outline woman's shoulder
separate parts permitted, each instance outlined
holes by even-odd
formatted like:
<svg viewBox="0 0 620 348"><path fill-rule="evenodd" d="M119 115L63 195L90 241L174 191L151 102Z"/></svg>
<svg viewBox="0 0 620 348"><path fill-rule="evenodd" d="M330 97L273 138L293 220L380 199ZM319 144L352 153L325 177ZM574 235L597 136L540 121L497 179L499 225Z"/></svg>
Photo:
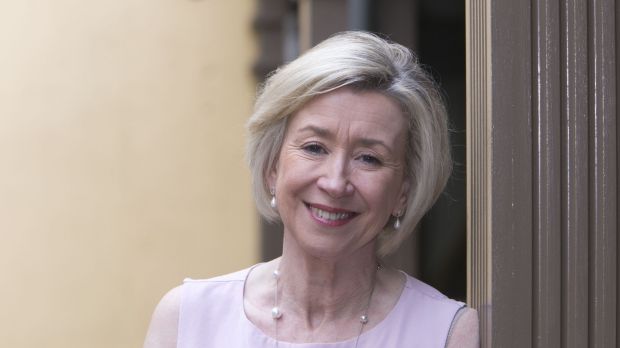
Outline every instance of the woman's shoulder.
<svg viewBox="0 0 620 348"><path fill-rule="evenodd" d="M144 344L144 348L171 348L176 347L177 339L177 331L179 319L182 286L177 286L164 295L157 305L152 315Z"/></svg>
<svg viewBox="0 0 620 348"><path fill-rule="evenodd" d="M475 348L480 346L479 333L479 324L478 313L475 309L468 307L462 307L457 313L454 319L450 330L446 347L451 348L463 347L464 348Z"/></svg>

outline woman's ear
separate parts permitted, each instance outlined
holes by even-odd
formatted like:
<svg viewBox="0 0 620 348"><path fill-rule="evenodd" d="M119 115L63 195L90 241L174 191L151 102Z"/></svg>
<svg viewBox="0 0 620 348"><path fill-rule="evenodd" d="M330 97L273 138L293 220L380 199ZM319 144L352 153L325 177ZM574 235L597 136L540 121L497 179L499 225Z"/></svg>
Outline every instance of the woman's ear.
<svg viewBox="0 0 620 348"><path fill-rule="evenodd" d="M398 201L395 207L396 208L394 212L393 213L394 216L402 215L403 214L407 204L407 199L409 195L409 191L410 187L409 180L404 179L402 183Z"/></svg>
<svg viewBox="0 0 620 348"><path fill-rule="evenodd" d="M267 184L269 189L275 189L275 185L277 180L277 162L272 165L271 169L268 170L266 177Z"/></svg>

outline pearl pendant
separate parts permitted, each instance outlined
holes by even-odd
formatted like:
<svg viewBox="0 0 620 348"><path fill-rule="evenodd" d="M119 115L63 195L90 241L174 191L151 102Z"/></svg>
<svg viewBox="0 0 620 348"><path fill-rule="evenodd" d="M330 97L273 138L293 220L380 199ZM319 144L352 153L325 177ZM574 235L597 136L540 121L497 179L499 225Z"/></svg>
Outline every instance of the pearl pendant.
<svg viewBox="0 0 620 348"><path fill-rule="evenodd" d="M271 311L272 317L275 320L277 320L281 318L282 317L282 313L276 305L275 307L273 307Z"/></svg>
<svg viewBox="0 0 620 348"><path fill-rule="evenodd" d="M364 324L368 323L368 316L366 315L361 315L360 318L360 323Z"/></svg>
<svg viewBox="0 0 620 348"><path fill-rule="evenodd" d="M394 225L394 229L397 230L399 229L401 225L400 220L400 219L401 218L397 217L395 222Z"/></svg>
<svg viewBox="0 0 620 348"><path fill-rule="evenodd" d="M272 196L272 198L270 202L270 206L275 209L277 205L277 204L275 196Z"/></svg>

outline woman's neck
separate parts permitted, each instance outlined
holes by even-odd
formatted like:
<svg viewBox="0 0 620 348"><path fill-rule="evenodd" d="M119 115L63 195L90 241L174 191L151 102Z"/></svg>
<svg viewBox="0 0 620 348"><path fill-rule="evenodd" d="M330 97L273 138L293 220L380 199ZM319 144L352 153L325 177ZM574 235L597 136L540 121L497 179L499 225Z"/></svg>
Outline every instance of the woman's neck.
<svg viewBox="0 0 620 348"><path fill-rule="evenodd" d="M360 253L335 259L321 259L290 251L284 248L283 256L274 262L273 267L279 271L278 290L279 306L285 311L304 321L308 327L314 327L324 322L330 322L337 318L356 318L367 309L370 296L376 284L377 261L373 252L369 254Z"/></svg>
<svg viewBox="0 0 620 348"><path fill-rule="evenodd" d="M337 342L360 336L361 330L366 331L381 322L397 302L405 282L403 275L394 269L384 267L377 271L377 260L373 253L366 255L350 255L337 259L310 258L301 253L292 253L290 248L284 247L283 256L257 267L249 274L244 291L244 309L249 319L264 332L277 340L300 343L313 342ZM279 319L273 320L275 306L282 315ZM368 322L365 326L360 320L360 315L366 315ZM274 277L273 270L279 270L279 277Z"/></svg>

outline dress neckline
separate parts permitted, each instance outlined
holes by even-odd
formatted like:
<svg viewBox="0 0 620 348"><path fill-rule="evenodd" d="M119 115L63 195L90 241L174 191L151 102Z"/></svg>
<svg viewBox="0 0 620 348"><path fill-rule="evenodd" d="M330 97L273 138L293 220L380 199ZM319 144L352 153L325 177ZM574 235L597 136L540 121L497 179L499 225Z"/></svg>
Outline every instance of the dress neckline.
<svg viewBox="0 0 620 348"><path fill-rule="evenodd" d="M404 282L398 299L394 305L383 319L373 327L363 332L359 337L359 342L364 342L365 337L369 336L374 332L380 330L389 322L401 311L405 290L410 287L410 280L408 275L402 270L398 270L404 278ZM243 284L241 288L241 302L240 310L243 323L248 326L255 335L259 336L275 345L276 341L272 336L268 335L259 328L249 319L245 310L245 289L250 273L257 267L265 263L258 263L246 269L246 273L243 277ZM356 340L357 336L340 341L317 343L298 343L279 340L278 345L286 347L312 348L315 347L332 347L336 348L340 346L351 344Z"/></svg>

